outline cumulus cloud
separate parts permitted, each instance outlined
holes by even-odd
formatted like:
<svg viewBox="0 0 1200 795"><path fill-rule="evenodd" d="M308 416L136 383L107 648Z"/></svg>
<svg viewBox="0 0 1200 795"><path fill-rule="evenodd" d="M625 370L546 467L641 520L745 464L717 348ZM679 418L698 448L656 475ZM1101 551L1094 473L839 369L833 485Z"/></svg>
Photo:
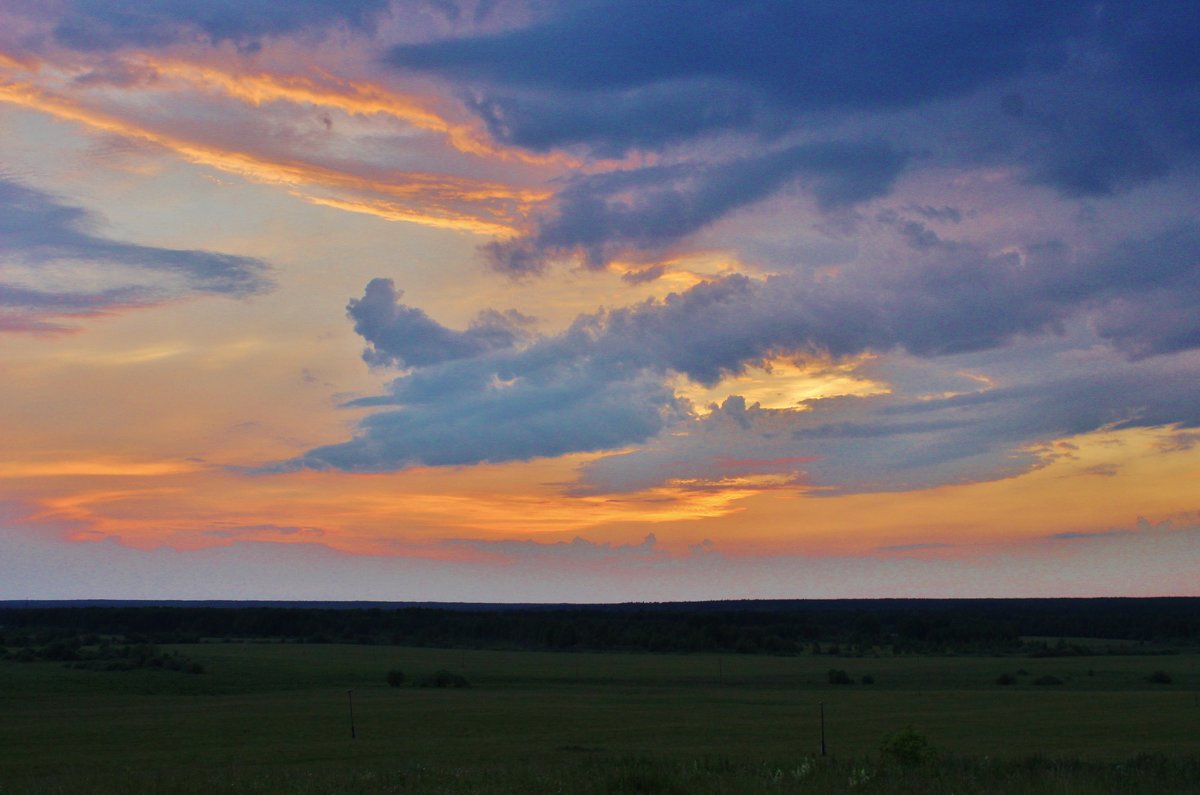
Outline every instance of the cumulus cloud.
<svg viewBox="0 0 1200 795"><path fill-rule="evenodd" d="M160 248L112 240L94 232L97 220L82 209L6 178L0 178L0 321L0 330L61 331L63 318L82 317L204 293L242 298L269 288L268 265L259 259L206 251Z"/></svg>
<svg viewBox="0 0 1200 795"><path fill-rule="evenodd" d="M534 320L514 311L502 313L491 310L481 313L466 331L455 331L440 325L421 310L399 303L404 291L397 291L391 279L375 279L368 284L362 299L352 300L347 308L348 314L355 322L355 331L371 344L363 357L371 365L426 366L456 359L469 358L493 351L512 347L525 336L525 330Z"/></svg>
<svg viewBox="0 0 1200 795"><path fill-rule="evenodd" d="M373 414L362 421L359 434L351 442L314 449L292 465L360 471L386 471L413 465L455 465L519 460L584 451L611 449L650 438L681 415L684 407L655 371L639 361L625 360L595 343L602 321L597 317L584 317L562 335L540 338L520 348L494 343L514 340L492 331L477 335L451 330L403 305L389 284L376 281L363 300L352 304L352 313L371 302L373 314L405 319L399 323L359 326L369 343L367 360L403 362L413 369L393 382L387 395L355 401L354 405L399 407ZM395 332L400 326L419 330L419 341Z"/></svg>
<svg viewBox="0 0 1200 795"><path fill-rule="evenodd" d="M404 364L412 369L391 383L387 394L355 402L385 409L364 419L354 440L310 451L293 465L361 470L513 460L610 449L644 442L692 416L690 407L666 385L675 374L707 387L781 357L842 357L900 350L925 358L961 356L1053 339L1086 318L1112 346L1110 372L1038 372L1039 382L1016 377L1006 386L951 397L845 398L809 403L805 412L765 410L734 399L680 436L658 441L646 467L660 478L680 461L708 460L687 445L722 450L723 459L786 461L789 473L811 471L797 463L812 454L856 463L858 480L876 487L914 487L939 481L951 463L963 478L997 471L997 459L1029 440L1088 431L1116 422L1156 425L1196 422L1191 392L1194 357L1173 358L1138 368L1135 363L1198 346L1180 334L1183 325L1127 323L1111 311L1115 301L1132 313L1153 312L1158 295L1169 292L1200 299L1195 283L1200 254L1200 229L1183 223L1091 256L1055 240L999 253L939 238L901 250L885 267L849 267L834 279L793 272L760 280L732 274L657 300L581 316L562 333L520 341L501 323L454 332L403 303L390 283L373 281L363 299L350 305L372 362ZM829 483L851 480L850 473L822 464ZM1029 465L1032 458L1017 456L1001 467L1010 472ZM641 453L619 460L626 469Z"/></svg>

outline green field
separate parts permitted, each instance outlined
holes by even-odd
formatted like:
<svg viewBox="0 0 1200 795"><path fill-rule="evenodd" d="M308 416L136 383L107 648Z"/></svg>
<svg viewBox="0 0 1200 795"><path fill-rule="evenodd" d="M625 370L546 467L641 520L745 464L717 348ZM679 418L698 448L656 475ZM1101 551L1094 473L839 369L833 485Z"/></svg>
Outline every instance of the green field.
<svg viewBox="0 0 1200 795"><path fill-rule="evenodd" d="M0 793L93 792L455 792L459 791L678 792L801 791L1200 792L1200 655L979 658L604 654L442 650L372 646L216 643L167 647L205 666L202 675L152 669L107 672L76 670L54 662L0 661ZM882 738L910 726L927 739L935 755L923 764L905 767L880 756ZM419 688L411 683L436 669L448 669L469 679L468 689ZM389 688L384 677L390 668L405 671L409 684ZM829 685L829 668L844 669L856 684ZM822 703L829 758L819 758ZM1146 682L1156 669L1170 673L1170 685ZM1062 685L1034 685L1041 676L1057 676ZM1004 672L1018 680L1011 686L995 684ZM350 736L350 694L351 690L356 738Z"/></svg>

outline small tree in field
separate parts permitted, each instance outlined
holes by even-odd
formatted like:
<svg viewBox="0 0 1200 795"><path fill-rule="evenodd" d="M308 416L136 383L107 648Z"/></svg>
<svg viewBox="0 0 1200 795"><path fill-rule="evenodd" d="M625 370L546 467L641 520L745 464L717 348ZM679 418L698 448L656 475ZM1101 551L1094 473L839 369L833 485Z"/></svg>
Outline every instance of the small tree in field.
<svg viewBox="0 0 1200 795"><path fill-rule="evenodd" d="M844 669L829 669L827 673L827 679L830 684L841 685L846 685L853 684L853 680Z"/></svg>
<svg viewBox="0 0 1200 795"><path fill-rule="evenodd" d="M401 687L405 681L405 676L402 670L397 669L388 670L386 677L387 684L392 687Z"/></svg>
<svg viewBox="0 0 1200 795"><path fill-rule="evenodd" d="M893 761L905 767L916 766L932 759L935 752L926 737L909 726L893 734L885 736L880 746L881 754L885 759Z"/></svg>

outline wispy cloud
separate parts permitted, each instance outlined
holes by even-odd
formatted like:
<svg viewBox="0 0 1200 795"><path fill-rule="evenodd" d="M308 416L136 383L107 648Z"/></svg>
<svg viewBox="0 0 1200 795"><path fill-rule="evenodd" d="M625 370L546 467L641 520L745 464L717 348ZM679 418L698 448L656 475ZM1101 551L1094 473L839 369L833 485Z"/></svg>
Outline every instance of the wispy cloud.
<svg viewBox="0 0 1200 795"><path fill-rule="evenodd" d="M259 259L204 251L161 248L116 241L91 232L95 220L81 208L70 206L47 194L8 179L0 178L0 252L6 260L0 267L0 331L54 332L68 330L73 321L200 294L246 297L270 288L269 266Z"/></svg>
<svg viewBox="0 0 1200 795"><path fill-rule="evenodd" d="M119 105L110 101L104 110L91 102L85 87L73 91L71 81L53 80L53 70L41 69L35 76L21 75L0 84L0 101L46 113L99 132L145 142L191 162L261 183L280 186L306 201L384 218L487 235L512 235L519 229L529 208L546 200L551 192L451 174L397 169L368 162L315 157L255 144L259 137L244 137L233 146L236 136L196 134L206 131L146 115L135 100L126 112L118 112ZM433 115L399 111L401 100L390 103L377 97L364 101L362 88L350 87L348 95L332 91L320 92L304 79L251 79L248 86L241 80L204 67L182 67L170 61L163 67L171 76L187 75L198 82L213 81L240 102L259 103L271 97L296 103L327 103L332 107L355 113L377 112L386 107L409 123L418 122L427 127L433 125ZM160 67L151 63L144 68L156 72Z"/></svg>
<svg viewBox="0 0 1200 795"><path fill-rule="evenodd" d="M650 532L640 544L613 544L609 542L598 543L578 536L569 541L542 542L530 540L510 540L452 539L445 542L449 546L467 548L492 555L519 558L539 557L564 558L575 560L598 560L628 557L644 557L661 554L656 548L657 538Z"/></svg>

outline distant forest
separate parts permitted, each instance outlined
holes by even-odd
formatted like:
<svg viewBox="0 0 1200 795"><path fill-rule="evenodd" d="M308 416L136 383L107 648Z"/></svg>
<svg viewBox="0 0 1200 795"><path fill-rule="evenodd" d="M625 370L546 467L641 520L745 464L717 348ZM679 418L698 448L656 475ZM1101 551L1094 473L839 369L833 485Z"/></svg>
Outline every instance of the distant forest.
<svg viewBox="0 0 1200 795"><path fill-rule="evenodd" d="M70 640L75 643L117 640L128 643L186 643L233 640L508 649L786 654L941 653L1022 653L1040 655L1068 655L1102 653L1169 653L1172 649L1200 645L1200 598L1095 599L748 601L598 605L420 605L375 603L46 603L0 602L0 647L20 648ZM1104 639L1104 644L1076 639Z"/></svg>

